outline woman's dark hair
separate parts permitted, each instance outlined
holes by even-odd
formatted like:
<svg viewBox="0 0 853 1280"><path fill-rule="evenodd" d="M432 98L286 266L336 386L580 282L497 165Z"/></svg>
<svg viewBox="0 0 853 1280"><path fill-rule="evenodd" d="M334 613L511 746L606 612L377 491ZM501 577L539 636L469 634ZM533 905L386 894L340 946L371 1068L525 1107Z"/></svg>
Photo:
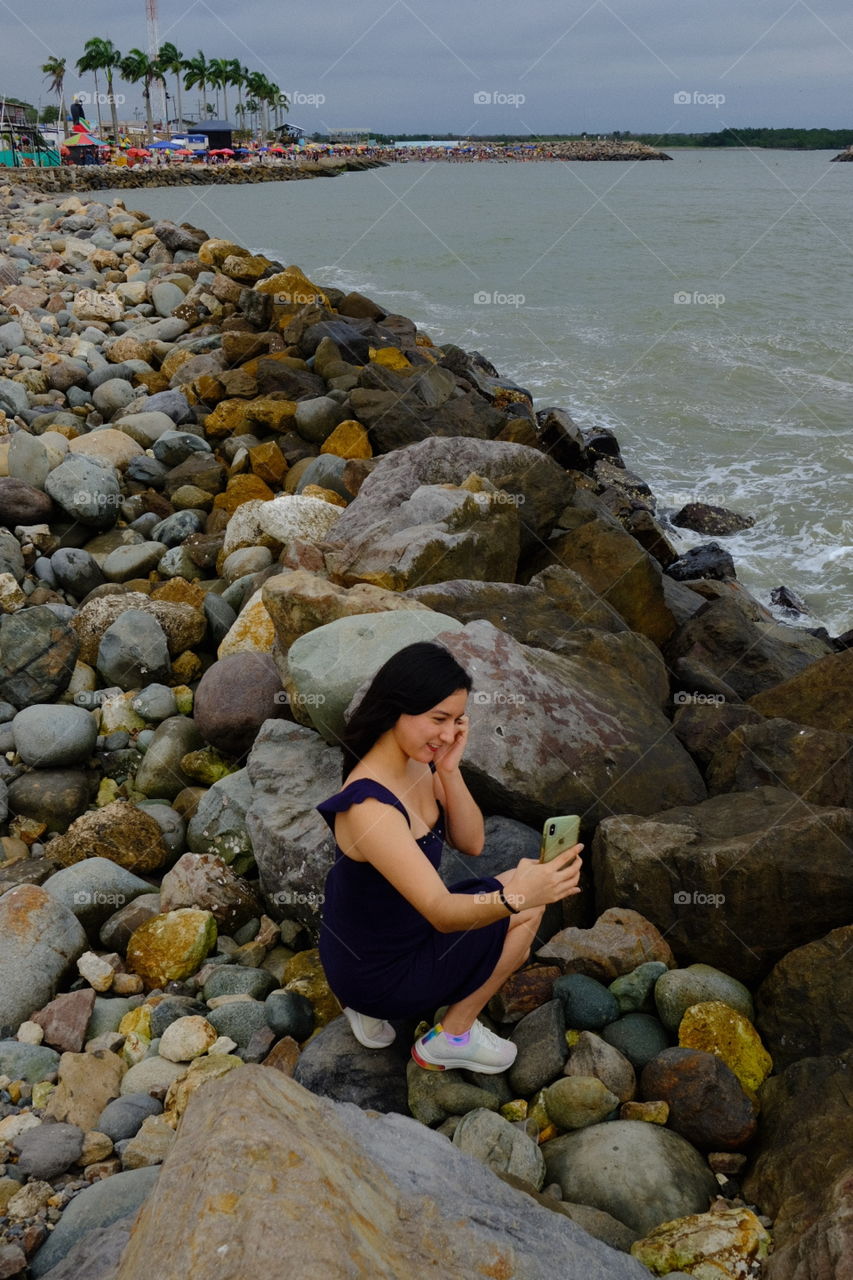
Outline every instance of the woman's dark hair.
<svg viewBox="0 0 853 1280"><path fill-rule="evenodd" d="M431 642L416 642L403 648L386 661L376 674L348 721L341 739L343 753L342 782L383 734L395 724L400 715L421 715L459 689L471 690L473 680L445 647Z"/></svg>

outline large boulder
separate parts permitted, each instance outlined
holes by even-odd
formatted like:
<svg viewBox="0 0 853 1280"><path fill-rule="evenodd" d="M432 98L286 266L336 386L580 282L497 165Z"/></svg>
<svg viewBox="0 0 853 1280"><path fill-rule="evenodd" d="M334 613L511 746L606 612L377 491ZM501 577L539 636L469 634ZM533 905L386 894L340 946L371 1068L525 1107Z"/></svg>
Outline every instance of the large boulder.
<svg viewBox="0 0 853 1280"><path fill-rule="evenodd" d="M169 852L163 839L160 826L151 815L127 801L117 800L101 808L87 812L73 822L66 833L57 837L50 845L51 857L63 867L69 867L88 858L106 858L128 871L145 875L158 869L168 860Z"/></svg>
<svg viewBox="0 0 853 1280"><path fill-rule="evenodd" d="M80 661L95 665L102 636L126 610L138 610L153 615L165 633L169 652L173 657L196 645L205 637L206 623L203 611L188 604L164 600L154 600L140 592L127 592L119 594L101 596L85 603L74 617L72 625L80 640Z"/></svg>
<svg viewBox="0 0 853 1280"><path fill-rule="evenodd" d="M843 1053L853 1042L853 965L849 962L853 945L853 925L837 928L822 938L791 951L779 961L761 985L756 995L757 1016L754 1020L764 1043L779 1072L800 1058Z"/></svg>
<svg viewBox="0 0 853 1280"><path fill-rule="evenodd" d="M83 928L70 910L41 887L25 884L14 887L0 897L0 1030L16 1031L20 1023L54 997L65 974L89 945Z"/></svg>
<svg viewBox="0 0 853 1280"><path fill-rule="evenodd" d="M738 725L720 744L710 761L706 772L710 794L737 791L747 791L759 786L784 786L813 805L853 807L853 739L846 734L809 727L785 719L772 719Z"/></svg>
<svg viewBox="0 0 853 1280"><path fill-rule="evenodd" d="M292 569L267 579L262 588L262 599L275 627L278 644L284 655L298 638L342 617L398 610L414 610L423 612L432 607L418 602L393 591L366 583L359 583L347 589L318 574L302 569Z"/></svg>
<svg viewBox="0 0 853 1280"><path fill-rule="evenodd" d="M332 539L335 543L362 542L376 522L377 514L403 505L420 486L450 485L459 486L471 475L483 477L504 493L509 504L516 507L519 517L522 555L548 538L560 512L572 496L573 483L553 460L537 450L508 442L460 437L447 439L443 431L408 448L396 450L380 458L362 485L356 498L342 515L335 527Z"/></svg>
<svg viewBox="0 0 853 1280"><path fill-rule="evenodd" d="M646 1101L663 1100L669 1107L668 1126L700 1149L717 1151L742 1149L755 1134L758 1106L746 1094L734 1072L715 1054L682 1047L667 1048L645 1065L641 1077L641 1095Z"/></svg>
<svg viewBox="0 0 853 1280"><path fill-rule="evenodd" d="M155 1273L164 1280L181 1280L191 1272L212 1277L281 1271L282 1256L293 1273L321 1276L363 1273L381 1277L420 1275L426 1267L445 1275L513 1274L514 1280L551 1280L557 1256L566 1271L597 1280L640 1280L648 1274L632 1260L593 1240L572 1222L541 1207L498 1179L492 1171L419 1123L399 1114L373 1116L354 1106L317 1098L280 1072L247 1065L198 1090L183 1117L176 1140L163 1165L157 1189L143 1209L115 1280L133 1280ZM235 1233L233 1215L222 1209L241 1203L241 1230ZM245 1196L245 1170L251 1170L253 1193Z"/></svg>
<svg viewBox="0 0 853 1280"><path fill-rule="evenodd" d="M439 634L462 628L452 618L426 610L386 612L344 617L317 628L294 641L287 654L285 683L294 718L313 725L330 744L337 742L345 725L345 713L358 689L369 681L388 658L411 643L435 640Z"/></svg>
<svg viewBox="0 0 853 1280"><path fill-rule="evenodd" d="M756 693L750 700L750 705L765 716L781 717L820 729L833 730L847 735L853 732L853 647L830 654L765 691Z"/></svg>
<svg viewBox="0 0 853 1280"><path fill-rule="evenodd" d="M346 525L346 514L337 522L329 538L337 548L325 554L330 577L346 585L364 582L400 591L424 583L439 582L448 577L477 578L487 581L513 581L519 558L519 520L516 507L504 500L502 492L473 492L464 486L422 485L398 507L375 507L371 524L357 537Z"/></svg>
<svg viewBox="0 0 853 1280"><path fill-rule="evenodd" d="M645 693L611 666L523 646L485 621L468 623L463 630L437 636L474 679L469 738L463 770L473 794L483 809L503 812L537 827L552 813L581 813L587 828L613 812L649 813L661 796L679 797L668 802L691 804L704 798L705 786L694 763L673 736L670 724Z"/></svg>
<svg viewBox="0 0 853 1280"><path fill-rule="evenodd" d="M334 859L334 841L327 825L314 807L341 788L341 752L329 746L312 730L284 721L269 721L264 725L249 756L247 770L254 789L246 820L260 879L260 886L271 915L301 920L316 932L319 928L319 907L323 900L325 877Z"/></svg>
<svg viewBox="0 0 853 1280"><path fill-rule="evenodd" d="M794 676L826 655L829 645L808 633L774 623L752 621L734 598L724 598L709 601L672 636L666 647L666 656L672 664L685 660L704 669L723 681L743 699L748 699ZM769 712L764 707L757 707L764 714L787 715L791 720L798 717L780 710Z"/></svg>
<svg viewBox="0 0 853 1280"><path fill-rule="evenodd" d="M680 961L708 963L745 982L763 976L786 952L849 922L849 905L853 888L853 810L811 807L783 788L761 787L751 791L717 796L697 805L670 808L646 818L630 815L605 819L596 832L592 853L597 909L628 905L650 919L664 934Z"/></svg>
<svg viewBox="0 0 853 1280"><path fill-rule="evenodd" d="M410 1114L407 1096L406 1068L410 1060L410 1040L401 1031L389 1047L380 1050L363 1048L355 1039L346 1018L342 1016L334 1019L313 1036L301 1052L292 1078L314 1094L340 1102L353 1103L361 1108L386 1113Z"/></svg>
<svg viewBox="0 0 853 1280"><path fill-rule="evenodd" d="M591 1205L608 1213L644 1235L661 1223L693 1213L704 1212L717 1190L716 1180L700 1154L684 1139L659 1125L622 1120L590 1126L548 1141L543 1147L547 1181L559 1183L565 1200Z"/></svg>
<svg viewBox="0 0 853 1280"><path fill-rule="evenodd" d="M850 1153L853 1148L853 1109L850 1105L850 1080L853 1069L853 1048L843 1053L803 1059L765 1082L760 1094L762 1110L749 1170L742 1184L744 1199L759 1205L773 1221L774 1248L762 1271L768 1280L832 1280L845 1274L853 1253L853 1191L850 1176Z"/></svg>
<svg viewBox="0 0 853 1280"><path fill-rule="evenodd" d="M461 437L472 437L477 441L495 443L495 439L507 422L507 417L474 391L463 393L438 405L424 403L416 391L380 390L356 388L349 398L355 418L367 427L371 445L376 453L405 452L407 446L430 443L442 437L456 445ZM385 381L390 381L385 370Z"/></svg>

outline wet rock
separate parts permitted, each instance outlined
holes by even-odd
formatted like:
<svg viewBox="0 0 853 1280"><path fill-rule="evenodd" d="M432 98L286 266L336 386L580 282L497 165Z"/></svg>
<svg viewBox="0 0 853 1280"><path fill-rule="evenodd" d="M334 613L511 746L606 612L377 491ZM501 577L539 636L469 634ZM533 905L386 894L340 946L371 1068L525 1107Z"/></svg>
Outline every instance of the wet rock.
<svg viewBox="0 0 853 1280"><path fill-rule="evenodd" d="M798 674L791 674L780 683L750 698L750 705L764 717L781 717L811 727L848 734L853 732L853 649L849 647L839 653L831 654L807 666Z"/></svg>

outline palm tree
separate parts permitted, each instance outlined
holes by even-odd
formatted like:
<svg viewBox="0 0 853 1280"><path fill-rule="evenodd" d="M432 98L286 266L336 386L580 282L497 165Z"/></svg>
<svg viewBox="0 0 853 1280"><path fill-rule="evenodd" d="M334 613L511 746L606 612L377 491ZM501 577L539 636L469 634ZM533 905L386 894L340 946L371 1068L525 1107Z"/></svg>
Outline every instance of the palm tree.
<svg viewBox="0 0 853 1280"><path fill-rule="evenodd" d="M245 70L241 65L237 58L228 60L228 84L237 88L238 96L238 102L242 105L242 89L245 79Z"/></svg>
<svg viewBox="0 0 853 1280"><path fill-rule="evenodd" d="M86 51L76 64L76 71L81 75L87 72L92 72L95 84L95 101L99 135L103 135L103 130L100 106L100 95L98 74L101 64L96 55L89 47L93 41L89 41L85 47Z"/></svg>
<svg viewBox="0 0 853 1280"><path fill-rule="evenodd" d="M199 50L196 56L185 60L183 64L185 73L184 86L187 90L198 86L202 92L199 105L199 119L204 111L200 103L205 99L205 92L209 79L209 72L207 60L203 52Z"/></svg>
<svg viewBox="0 0 853 1280"><path fill-rule="evenodd" d="M227 88L229 84L233 82L231 78L231 64L229 60L218 58L211 59L208 65L213 74L213 81L217 90L217 112L219 108L218 92L221 87L223 94L223 101L224 105L223 118L228 120L228 111Z"/></svg>
<svg viewBox="0 0 853 1280"><path fill-rule="evenodd" d="M252 95L256 100L260 107L267 107L273 95L273 87L268 79L261 72L251 72L247 78L247 86ZM263 132L268 132L268 126L265 122L266 118L265 112L260 127Z"/></svg>
<svg viewBox="0 0 853 1280"><path fill-rule="evenodd" d="M49 92L55 92L59 100L59 114L60 127L65 131L66 113L64 97L64 80L66 68L66 59L52 56L41 66L41 70L50 81Z"/></svg>
<svg viewBox="0 0 853 1280"><path fill-rule="evenodd" d="M154 81L164 81L164 70L156 59L152 59L147 53L137 48L132 48L121 62L121 74L130 83L142 83L146 108L147 142L153 141L153 121L151 101L151 87Z"/></svg>
<svg viewBox="0 0 853 1280"><path fill-rule="evenodd" d="M111 111L111 118L114 141L118 144L119 134L115 96L113 88L113 73L121 67L122 55L110 39L95 37L87 41L84 47L84 58L77 64L78 70L82 70L81 62L87 61L86 70L103 70L106 74L108 98ZM99 125L101 117L98 109Z"/></svg>
<svg viewBox="0 0 853 1280"><path fill-rule="evenodd" d="M259 109L259 106L253 97L249 97L246 102L245 106L245 110L249 112L251 118L255 116ZM252 126L252 132L256 134L257 132L257 121Z"/></svg>
<svg viewBox="0 0 853 1280"><path fill-rule="evenodd" d="M181 100L182 75L184 67L184 56L172 42L166 42L160 48L157 60L164 73L170 73L175 75L178 128L179 133L183 130L182 105ZM169 134L171 138L171 128Z"/></svg>

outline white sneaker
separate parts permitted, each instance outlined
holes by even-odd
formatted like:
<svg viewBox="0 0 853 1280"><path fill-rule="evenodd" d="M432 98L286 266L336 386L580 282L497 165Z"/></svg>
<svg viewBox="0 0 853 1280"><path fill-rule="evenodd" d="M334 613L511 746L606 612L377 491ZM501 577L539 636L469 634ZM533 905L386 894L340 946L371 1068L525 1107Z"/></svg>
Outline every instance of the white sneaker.
<svg viewBox="0 0 853 1280"><path fill-rule="evenodd" d="M487 1074L493 1074L505 1071L514 1063L517 1053L517 1045L499 1037L476 1020L471 1027L468 1043L456 1044L450 1041L439 1022L413 1045L411 1055L417 1064L430 1070L466 1069Z"/></svg>
<svg viewBox="0 0 853 1280"><path fill-rule="evenodd" d="M343 1011L350 1025L355 1038L364 1046L370 1048L383 1048L389 1046L396 1039L396 1030L386 1021L364 1015L346 1006Z"/></svg>

